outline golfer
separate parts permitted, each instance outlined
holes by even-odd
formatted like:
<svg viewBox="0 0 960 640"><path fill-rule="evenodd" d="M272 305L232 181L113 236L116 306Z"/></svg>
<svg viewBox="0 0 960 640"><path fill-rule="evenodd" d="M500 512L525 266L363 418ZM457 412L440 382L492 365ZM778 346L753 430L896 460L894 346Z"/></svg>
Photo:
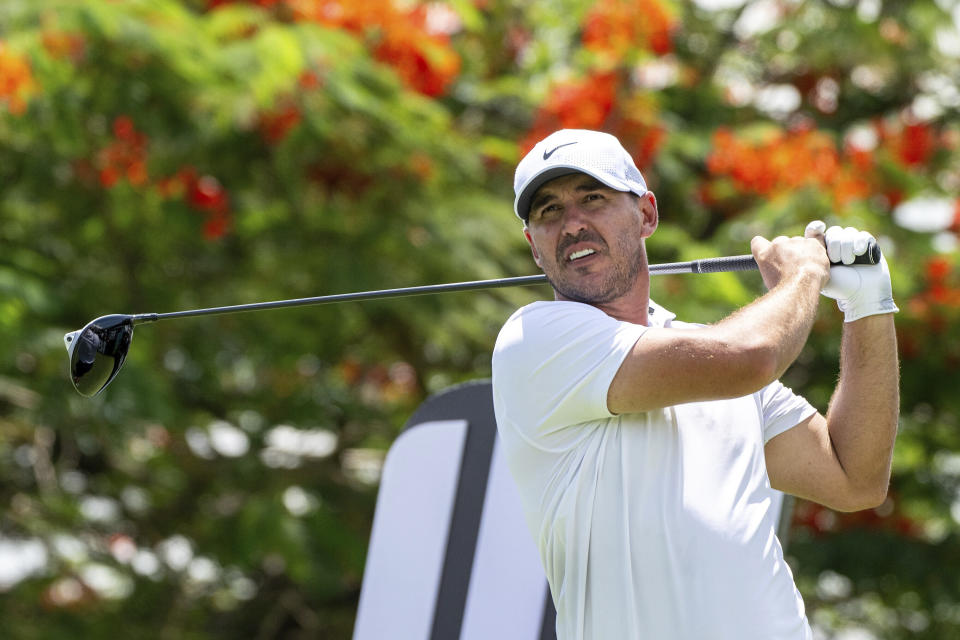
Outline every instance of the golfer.
<svg viewBox="0 0 960 640"><path fill-rule="evenodd" d="M873 238L864 232L811 222L804 237L754 238L750 244L768 292L720 322L704 326L683 322L649 298L649 277L645 241L658 227L657 203L630 156L613 136L595 131L561 130L540 141L516 167L515 208L534 259L555 290L555 300L531 303L511 315L498 336L492 363L495 412L506 458L518 486L529 527L537 543L557 611L557 635L560 640L714 639L799 640L812 638L802 601L775 534L774 488L845 512L875 507L886 499L899 407L898 372L893 316L896 311L887 264L830 267L830 261L851 264ZM844 315L839 381L825 416L777 380L800 353L811 329L821 293L836 300Z"/></svg>

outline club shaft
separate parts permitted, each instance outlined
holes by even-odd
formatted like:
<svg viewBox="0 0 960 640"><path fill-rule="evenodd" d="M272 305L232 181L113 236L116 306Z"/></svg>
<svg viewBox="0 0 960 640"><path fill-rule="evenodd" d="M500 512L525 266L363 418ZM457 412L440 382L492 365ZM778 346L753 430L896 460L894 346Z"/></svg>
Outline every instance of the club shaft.
<svg viewBox="0 0 960 640"><path fill-rule="evenodd" d="M526 276L432 285L328 295L322 296L181 311L176 312L139 314L132 317L135 325L168 319L246 312L282 308L423 295L460 291L534 285L548 282L544 274ZM662 275L692 273L710 273L757 270L757 264L752 255L742 255L681 262L649 265L650 275Z"/></svg>
<svg viewBox="0 0 960 640"><path fill-rule="evenodd" d="M349 293L248 304L156 314L143 314L134 316L134 324L166 319L245 312L281 308L389 298L404 297L459 291L540 284L546 282L545 276L541 274L500 279L420 286Z"/></svg>

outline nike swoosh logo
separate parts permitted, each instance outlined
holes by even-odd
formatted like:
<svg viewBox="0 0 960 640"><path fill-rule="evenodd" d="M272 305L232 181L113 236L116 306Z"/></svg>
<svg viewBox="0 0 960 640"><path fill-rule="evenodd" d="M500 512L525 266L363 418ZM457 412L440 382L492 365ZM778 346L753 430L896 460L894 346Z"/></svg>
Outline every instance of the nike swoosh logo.
<svg viewBox="0 0 960 640"><path fill-rule="evenodd" d="M559 149L563 147L578 143L576 141L568 143L561 144L549 151L545 151L543 155L543 160L548 160L552 154Z"/></svg>

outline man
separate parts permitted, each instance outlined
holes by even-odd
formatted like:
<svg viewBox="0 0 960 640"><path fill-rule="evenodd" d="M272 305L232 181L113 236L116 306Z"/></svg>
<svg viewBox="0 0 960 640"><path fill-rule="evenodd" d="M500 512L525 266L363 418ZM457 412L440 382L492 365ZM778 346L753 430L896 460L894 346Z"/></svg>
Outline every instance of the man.
<svg viewBox="0 0 960 640"><path fill-rule="evenodd" d="M519 488L529 528L537 542L557 610L559 640L671 639L798 640L812 637L801 600L775 534L771 487L845 512L873 507L885 501L899 408L898 375L890 278L886 265L830 267L830 259L848 264L865 251L870 234L811 222L804 237L753 238L751 248L769 292L712 326L689 325L650 300L645 241L658 226L657 204L630 156L613 136L593 131L561 130L540 141L517 166L515 209L535 260L555 289L555 301L536 302L517 311L502 328L493 355L494 406L507 461ZM845 316L839 381L826 416L776 381L804 347L822 293L836 299Z"/></svg>

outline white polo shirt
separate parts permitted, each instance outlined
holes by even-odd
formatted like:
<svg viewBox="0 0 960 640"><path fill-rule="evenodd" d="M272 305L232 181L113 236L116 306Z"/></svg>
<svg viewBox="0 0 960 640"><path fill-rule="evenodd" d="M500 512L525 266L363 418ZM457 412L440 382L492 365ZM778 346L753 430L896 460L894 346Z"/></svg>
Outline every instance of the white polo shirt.
<svg viewBox="0 0 960 640"><path fill-rule="evenodd" d="M696 640L808 640L812 637L802 601L775 534L774 495L765 468L764 443L815 413L814 407L777 382L749 396L728 400L684 404L645 413L614 415L607 410L607 390L622 361L648 327L616 320L591 305L572 302L536 302L515 312L501 330L493 353L492 372L496 418L508 465L518 485L528 525L538 545L557 610L558 640L673 639ZM674 315L651 302L650 325L693 331L699 326L674 321Z"/></svg>

